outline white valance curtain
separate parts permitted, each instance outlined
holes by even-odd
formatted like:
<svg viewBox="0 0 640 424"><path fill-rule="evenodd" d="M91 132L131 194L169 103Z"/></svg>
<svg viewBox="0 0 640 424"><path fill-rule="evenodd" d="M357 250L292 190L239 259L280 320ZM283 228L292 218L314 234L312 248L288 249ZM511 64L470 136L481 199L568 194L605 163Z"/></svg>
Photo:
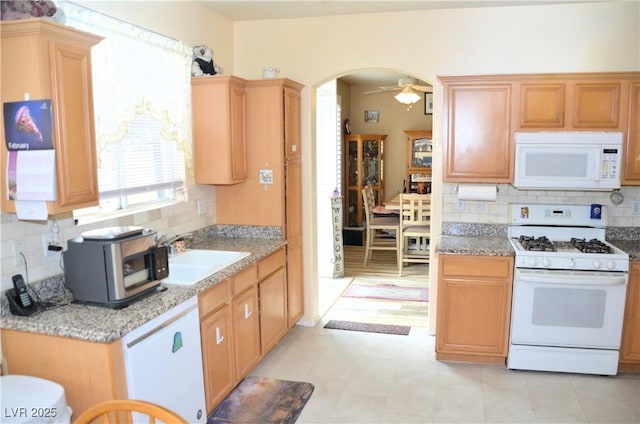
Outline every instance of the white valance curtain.
<svg viewBox="0 0 640 424"><path fill-rule="evenodd" d="M191 163L191 104L190 73L192 57L190 48L178 41L119 20L70 2L63 2L62 6L66 19L66 25L105 37L92 51L93 88L101 200L104 194L131 194L184 183L184 162ZM176 163L174 159L166 160L172 149L180 152L183 159L182 176L178 177L180 170L164 172L165 176L148 175L137 178L132 174L118 182L112 179L135 170L135 153L144 155L145 148L131 146L132 142L142 144L170 142L173 146L156 146L152 149L160 167L166 169ZM152 128L161 136L154 135L145 141L131 140L132 131L143 134ZM128 156L127 167L117 171L113 169L114 161L124 166L124 162L117 157ZM128 145L123 152L114 153L114 146L124 141ZM169 181L178 178L183 181Z"/></svg>

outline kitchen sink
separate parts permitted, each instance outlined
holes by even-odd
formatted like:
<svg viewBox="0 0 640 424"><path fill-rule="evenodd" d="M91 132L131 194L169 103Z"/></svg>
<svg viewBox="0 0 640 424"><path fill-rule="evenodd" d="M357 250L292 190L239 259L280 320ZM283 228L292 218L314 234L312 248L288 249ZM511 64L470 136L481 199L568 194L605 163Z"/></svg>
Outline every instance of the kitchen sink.
<svg viewBox="0 0 640 424"><path fill-rule="evenodd" d="M161 281L163 284L189 286L198 282L249 256L249 252L192 249L182 253L169 256L169 277Z"/></svg>

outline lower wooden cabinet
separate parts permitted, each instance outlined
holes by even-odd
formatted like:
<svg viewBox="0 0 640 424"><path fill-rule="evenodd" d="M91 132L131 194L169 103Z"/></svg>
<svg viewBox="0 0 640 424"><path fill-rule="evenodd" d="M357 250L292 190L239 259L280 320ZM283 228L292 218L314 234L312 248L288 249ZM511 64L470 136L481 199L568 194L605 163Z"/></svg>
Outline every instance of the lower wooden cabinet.
<svg viewBox="0 0 640 424"><path fill-rule="evenodd" d="M259 363L261 358L260 345L260 336L257 287L253 286L232 300L233 323L234 331L233 331L235 350L236 373L238 381L243 378Z"/></svg>
<svg viewBox="0 0 640 424"><path fill-rule="evenodd" d="M627 294L621 347L620 352L619 369L623 371L631 371L640 372L640 262L632 262L631 264Z"/></svg>
<svg viewBox="0 0 640 424"><path fill-rule="evenodd" d="M232 329L231 307L227 303L204 319L201 323L201 334L203 362L207 413L211 412L218 403L234 388L236 383Z"/></svg>
<svg viewBox="0 0 640 424"><path fill-rule="evenodd" d="M288 329L287 320L287 289L286 260L285 250L282 250L259 262L258 267L258 275L259 281L258 286L259 294L260 316L260 331L261 353L264 357L280 340L286 333Z"/></svg>
<svg viewBox="0 0 640 424"><path fill-rule="evenodd" d="M110 343L101 343L14 330L2 329L1 333L3 355L7 361L9 373L33 376L56 382L64 387L66 400L76 417L90 407L103 401L126 398L127 390L123 351L121 340Z"/></svg>
<svg viewBox="0 0 640 424"><path fill-rule="evenodd" d="M436 333L436 359L443 360L497 363L504 363L507 354L512 291L513 257L476 256L458 255L439 255L438 297Z"/></svg>

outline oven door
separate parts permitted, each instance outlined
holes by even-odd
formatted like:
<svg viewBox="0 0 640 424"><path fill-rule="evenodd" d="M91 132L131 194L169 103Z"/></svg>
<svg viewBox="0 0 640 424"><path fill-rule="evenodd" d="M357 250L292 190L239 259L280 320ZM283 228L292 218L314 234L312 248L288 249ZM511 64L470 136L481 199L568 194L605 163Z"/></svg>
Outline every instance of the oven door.
<svg viewBox="0 0 640 424"><path fill-rule="evenodd" d="M543 346L557 346L608 349L618 349L620 345L628 273L616 272L516 269L514 279L511 330L511 344Z"/></svg>

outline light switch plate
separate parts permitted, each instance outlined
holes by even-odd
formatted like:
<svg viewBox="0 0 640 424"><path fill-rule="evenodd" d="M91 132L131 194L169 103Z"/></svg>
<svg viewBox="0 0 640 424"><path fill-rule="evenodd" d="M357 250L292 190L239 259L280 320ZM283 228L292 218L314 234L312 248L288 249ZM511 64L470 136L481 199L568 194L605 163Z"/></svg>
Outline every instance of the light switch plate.
<svg viewBox="0 0 640 424"><path fill-rule="evenodd" d="M273 184L273 170L269 169L261 169L263 170L259 170L259 176L260 184Z"/></svg>

